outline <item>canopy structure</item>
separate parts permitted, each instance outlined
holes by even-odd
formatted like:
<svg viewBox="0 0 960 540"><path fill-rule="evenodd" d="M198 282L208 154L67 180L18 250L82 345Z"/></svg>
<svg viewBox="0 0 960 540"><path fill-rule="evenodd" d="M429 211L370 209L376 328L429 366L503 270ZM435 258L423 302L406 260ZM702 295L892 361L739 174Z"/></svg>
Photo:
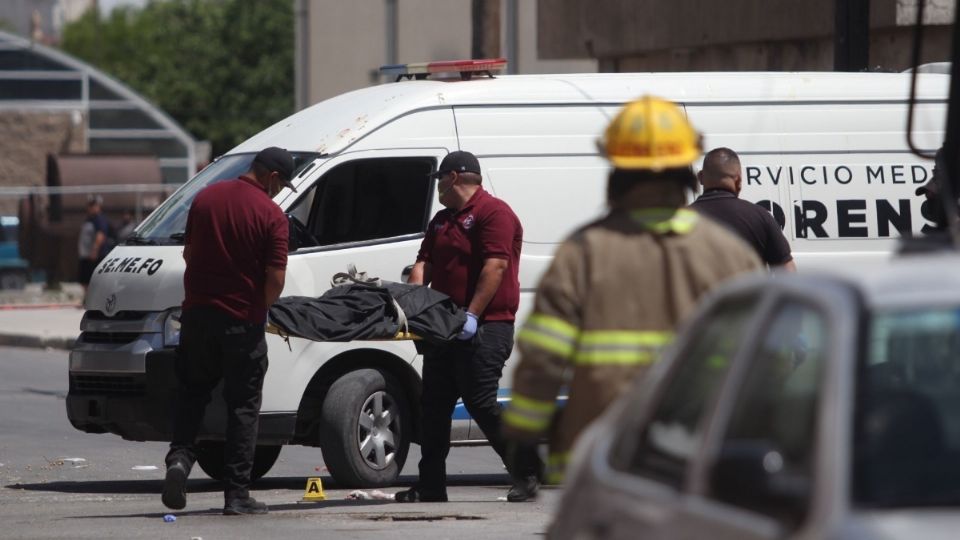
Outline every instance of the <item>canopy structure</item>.
<svg viewBox="0 0 960 540"><path fill-rule="evenodd" d="M122 83L93 67L56 49L36 43L10 33L0 31L0 110L27 111L78 111L85 125L86 147L93 155L134 155L155 157L159 162L164 183L181 183L193 176L196 166L195 141L184 129L162 111Z"/></svg>

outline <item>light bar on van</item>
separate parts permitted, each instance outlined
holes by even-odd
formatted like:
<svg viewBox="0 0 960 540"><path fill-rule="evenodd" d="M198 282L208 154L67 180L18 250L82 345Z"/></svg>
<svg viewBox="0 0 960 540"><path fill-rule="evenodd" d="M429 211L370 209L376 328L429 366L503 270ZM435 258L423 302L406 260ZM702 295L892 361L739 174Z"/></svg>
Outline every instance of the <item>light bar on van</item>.
<svg viewBox="0 0 960 540"><path fill-rule="evenodd" d="M474 73L483 73L492 78L492 71L500 71L506 68L507 61L503 58L462 60L386 65L379 68L381 74L388 75L396 75L398 81L404 78L426 79L430 74L445 73L459 73L462 80L470 80Z"/></svg>

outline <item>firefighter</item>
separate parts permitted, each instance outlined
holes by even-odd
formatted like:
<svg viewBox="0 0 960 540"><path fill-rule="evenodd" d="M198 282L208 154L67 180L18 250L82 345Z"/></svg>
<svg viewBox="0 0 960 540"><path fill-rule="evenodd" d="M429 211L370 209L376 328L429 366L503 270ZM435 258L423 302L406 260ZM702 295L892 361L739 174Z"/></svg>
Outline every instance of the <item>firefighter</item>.
<svg viewBox="0 0 960 540"><path fill-rule="evenodd" d="M763 268L757 254L732 232L684 207L687 189L694 190L697 182L690 166L701 154L700 137L675 104L655 97L646 96L625 106L612 121L598 145L613 167L607 182L608 215L578 230L561 245L538 287L534 309L517 337L521 359L515 371L510 403L503 416L504 435L510 443L507 455L520 455L546 435L550 441L547 482L560 483L571 447L582 430L658 358L660 350L672 341L677 325L690 315L705 292L733 275ZM568 390L568 401L560 411L555 404L562 387Z"/></svg>

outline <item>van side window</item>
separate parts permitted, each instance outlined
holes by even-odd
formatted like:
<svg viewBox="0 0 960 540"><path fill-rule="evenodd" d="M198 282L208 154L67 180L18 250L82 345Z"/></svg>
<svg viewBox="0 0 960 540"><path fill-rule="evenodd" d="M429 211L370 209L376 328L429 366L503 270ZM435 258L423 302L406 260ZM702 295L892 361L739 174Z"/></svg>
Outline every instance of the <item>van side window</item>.
<svg viewBox="0 0 960 540"><path fill-rule="evenodd" d="M289 212L305 224L316 245L323 246L390 238L423 232L427 223L432 182L427 177L435 165L434 158L382 158L359 160L342 164L327 172L317 183ZM305 215L308 207L309 215Z"/></svg>
<svg viewBox="0 0 960 540"><path fill-rule="evenodd" d="M614 456L612 465L628 472L667 484L677 489L682 488L688 462L699 449L704 417L712 408L712 404L739 347L745 340L746 325L758 300L755 295L728 300L714 307L695 329L696 337L681 350L677 361L668 375L649 419L638 434L626 435L620 448L615 451L620 456Z"/></svg>

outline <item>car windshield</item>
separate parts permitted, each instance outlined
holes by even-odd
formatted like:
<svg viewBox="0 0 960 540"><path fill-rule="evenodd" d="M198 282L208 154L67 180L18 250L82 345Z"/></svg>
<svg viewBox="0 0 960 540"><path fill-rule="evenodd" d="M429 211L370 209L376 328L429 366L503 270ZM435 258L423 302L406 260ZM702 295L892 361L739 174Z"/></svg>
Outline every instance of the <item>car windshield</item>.
<svg viewBox="0 0 960 540"><path fill-rule="evenodd" d="M135 235L128 238L126 244L182 244L188 212L194 198L202 189L216 182L235 178L248 171L255 155L253 153L224 156L208 166L190 180L163 202L138 228ZM297 173L305 165L320 155L313 153L293 153Z"/></svg>
<svg viewBox="0 0 960 540"><path fill-rule="evenodd" d="M960 308L884 312L876 314L871 321L866 351L858 377L853 465L853 497L859 505L892 507L960 505Z"/></svg>

